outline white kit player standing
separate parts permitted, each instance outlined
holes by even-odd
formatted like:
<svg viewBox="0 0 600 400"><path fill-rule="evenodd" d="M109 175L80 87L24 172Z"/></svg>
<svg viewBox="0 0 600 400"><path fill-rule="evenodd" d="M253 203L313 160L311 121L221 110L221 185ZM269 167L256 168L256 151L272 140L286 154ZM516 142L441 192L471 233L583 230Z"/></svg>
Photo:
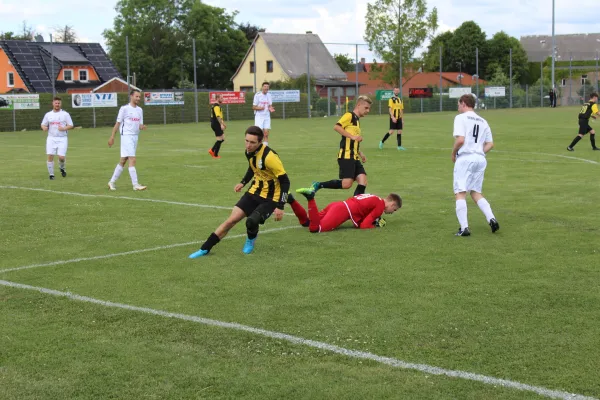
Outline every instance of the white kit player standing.
<svg viewBox="0 0 600 400"><path fill-rule="evenodd" d="M108 184L110 190L116 190L115 184L122 172L127 161L129 161L129 172L134 190L145 190L146 186L140 185L138 181L136 169L136 152L140 130L144 130L146 127L143 123L143 112L142 108L138 106L141 96L140 91L133 89L130 93L130 100L129 104L122 106L120 110L110 138L107 146L112 147L117 130L119 130L121 135L121 157L119 162L115 169L112 177Z"/></svg>
<svg viewBox="0 0 600 400"><path fill-rule="evenodd" d="M485 170L487 166L486 155L494 146L491 130L486 120L474 112L475 100L472 95L468 94L460 98L458 104L458 110L460 114L455 117L454 124L454 133L455 141L452 152L452 160L455 164L454 169L454 190L456 201L456 214L461 227L455 236L470 236L470 230L468 225L466 195L469 191L472 198L484 214L493 233L499 229L499 225L487 200L482 196L482 189Z"/></svg>
<svg viewBox="0 0 600 400"><path fill-rule="evenodd" d="M263 82L261 92L255 93L253 101L253 108L255 115L255 125L262 129L264 134L263 144L267 147L268 143L269 132L271 128L271 117L270 113L275 111L272 105L272 98L269 92L269 82Z"/></svg>
<svg viewBox="0 0 600 400"><path fill-rule="evenodd" d="M41 124L41 129L48 132L46 147L47 161L47 167L50 180L54 180L54 155L58 155L59 161L59 165L62 177L67 177L65 164L66 160L66 155L68 144L68 130L73 129L73 123L69 113L61 109L61 101L60 97L53 97L53 110L46 113Z"/></svg>

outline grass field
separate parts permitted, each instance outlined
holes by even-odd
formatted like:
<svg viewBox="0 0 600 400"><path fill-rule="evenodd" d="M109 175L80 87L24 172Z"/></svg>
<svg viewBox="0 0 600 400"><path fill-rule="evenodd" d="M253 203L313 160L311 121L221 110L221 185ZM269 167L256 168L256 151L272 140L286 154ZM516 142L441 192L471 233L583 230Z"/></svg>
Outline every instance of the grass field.
<svg viewBox="0 0 600 400"><path fill-rule="evenodd" d="M382 152L376 147L387 126L387 119L373 115L362 120L369 193L384 195L392 191L400 193L405 203L382 230L359 231L347 226L333 232L315 235L300 227L288 206L283 222L267 221L252 255L242 255L245 228L242 223L206 257L191 261L187 258L227 215L240 196L232 190L248 168L243 152L243 131L250 122L231 122L219 161L206 154L215 138L207 125L153 125L140 137L137 172L146 192L133 192L127 171L120 177L117 193L105 189L119 156L119 149L106 147L110 129L76 130L69 134L68 177L48 181L45 162L44 132L0 133L3 172L0 185L0 399L432 399L600 398L600 220L598 213L600 154L591 150L587 136L571 154L565 149L576 133L576 108L489 111L484 114L493 129L496 148L489 156L484 191L502 228L493 235L479 209L469 200L470 238L457 238L451 157L453 112L408 115L402 152L397 151L392 137ZM280 154L294 188L337 177L336 149L340 138L333 130L334 118L307 120L274 120L270 145ZM316 198L320 206L351 196L351 191L321 190Z"/></svg>

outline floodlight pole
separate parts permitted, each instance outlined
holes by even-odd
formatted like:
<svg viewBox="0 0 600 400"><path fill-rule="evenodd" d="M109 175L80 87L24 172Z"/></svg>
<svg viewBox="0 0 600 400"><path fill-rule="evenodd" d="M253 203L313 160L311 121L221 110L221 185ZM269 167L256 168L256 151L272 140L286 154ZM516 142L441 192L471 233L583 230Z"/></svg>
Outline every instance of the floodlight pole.
<svg viewBox="0 0 600 400"><path fill-rule="evenodd" d="M53 38L51 33L50 35L50 39L51 57L51 75L52 86L53 96L56 96L55 83L56 79L54 69L54 65L53 46Z"/></svg>
<svg viewBox="0 0 600 400"><path fill-rule="evenodd" d="M554 91L555 85L555 59L556 55L555 28L555 0L552 0L552 45L551 68L551 72L552 88Z"/></svg>
<svg viewBox="0 0 600 400"><path fill-rule="evenodd" d="M130 73L130 68L129 53L129 49L128 36L126 36L126 53L127 73L128 92L128 96L129 96L131 92ZM129 102L129 97L128 99L128 104Z"/></svg>

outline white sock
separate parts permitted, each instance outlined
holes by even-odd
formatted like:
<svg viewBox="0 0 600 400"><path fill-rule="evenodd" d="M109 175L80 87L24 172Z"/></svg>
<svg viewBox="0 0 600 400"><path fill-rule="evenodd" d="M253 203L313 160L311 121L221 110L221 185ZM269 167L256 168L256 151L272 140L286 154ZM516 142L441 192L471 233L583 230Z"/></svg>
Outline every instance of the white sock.
<svg viewBox="0 0 600 400"><path fill-rule="evenodd" d="M495 218L490 205L488 201L484 198L482 198L476 203L484 214L488 222L488 224L490 220Z"/></svg>
<svg viewBox="0 0 600 400"><path fill-rule="evenodd" d="M115 169L112 177L110 181L110 182L114 183L117 181L121 174L123 170L123 167L119 164L118 164Z"/></svg>
<svg viewBox="0 0 600 400"><path fill-rule="evenodd" d="M64 170L65 168L65 161L59 161L59 165L61 170Z"/></svg>
<svg viewBox="0 0 600 400"><path fill-rule="evenodd" d="M129 167L129 172L131 179L132 183L134 186L138 184L138 181L136 169L135 167Z"/></svg>
<svg viewBox="0 0 600 400"><path fill-rule="evenodd" d="M461 231L468 227L467 210L467 205L466 200L456 200L456 213L459 223L461 227Z"/></svg>
<svg viewBox="0 0 600 400"><path fill-rule="evenodd" d="M47 162L47 167L49 175L54 175L54 162Z"/></svg>

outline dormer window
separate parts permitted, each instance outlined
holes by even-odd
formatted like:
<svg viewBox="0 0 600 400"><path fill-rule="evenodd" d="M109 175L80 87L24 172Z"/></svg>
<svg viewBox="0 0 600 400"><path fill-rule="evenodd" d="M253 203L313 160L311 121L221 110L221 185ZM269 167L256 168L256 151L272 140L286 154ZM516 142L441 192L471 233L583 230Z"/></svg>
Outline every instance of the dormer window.
<svg viewBox="0 0 600 400"><path fill-rule="evenodd" d="M73 70L67 69L66 68L63 72L63 77L65 82L72 82L73 80Z"/></svg>
<svg viewBox="0 0 600 400"><path fill-rule="evenodd" d="M88 81L88 71L86 70L79 70L79 81L86 82Z"/></svg>

